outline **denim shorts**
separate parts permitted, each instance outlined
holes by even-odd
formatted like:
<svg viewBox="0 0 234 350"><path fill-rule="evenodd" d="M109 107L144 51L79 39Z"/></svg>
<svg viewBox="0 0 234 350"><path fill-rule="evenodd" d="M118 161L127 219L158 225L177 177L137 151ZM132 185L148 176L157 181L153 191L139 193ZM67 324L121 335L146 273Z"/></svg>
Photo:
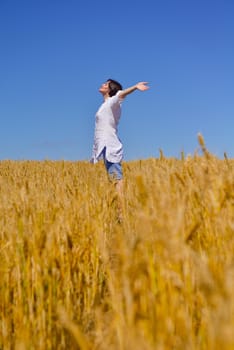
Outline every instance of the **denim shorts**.
<svg viewBox="0 0 234 350"><path fill-rule="evenodd" d="M102 154L104 161L105 166L108 174L111 179L116 180L121 180L123 177L122 166L120 162L119 163L115 163L109 162L106 158L106 148L104 148L102 152Z"/></svg>

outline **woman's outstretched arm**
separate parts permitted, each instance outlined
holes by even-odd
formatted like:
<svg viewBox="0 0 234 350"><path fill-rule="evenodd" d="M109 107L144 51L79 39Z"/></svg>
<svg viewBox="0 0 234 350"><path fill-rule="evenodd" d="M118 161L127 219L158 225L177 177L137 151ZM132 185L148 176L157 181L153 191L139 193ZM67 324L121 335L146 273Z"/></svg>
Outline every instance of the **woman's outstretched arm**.
<svg viewBox="0 0 234 350"><path fill-rule="evenodd" d="M122 90L119 92L119 96L120 98L124 98L128 95L135 91L136 90L145 91L149 89L148 82L138 82L137 84L133 86L126 89Z"/></svg>

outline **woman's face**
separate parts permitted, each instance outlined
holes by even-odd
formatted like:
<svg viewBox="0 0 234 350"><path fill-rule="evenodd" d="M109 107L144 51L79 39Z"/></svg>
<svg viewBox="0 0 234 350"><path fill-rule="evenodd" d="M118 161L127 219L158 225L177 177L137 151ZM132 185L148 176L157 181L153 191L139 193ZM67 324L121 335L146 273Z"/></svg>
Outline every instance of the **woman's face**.
<svg viewBox="0 0 234 350"><path fill-rule="evenodd" d="M105 82L104 82L99 89L99 93L100 92L104 95L109 94L110 89L109 88L109 81Z"/></svg>

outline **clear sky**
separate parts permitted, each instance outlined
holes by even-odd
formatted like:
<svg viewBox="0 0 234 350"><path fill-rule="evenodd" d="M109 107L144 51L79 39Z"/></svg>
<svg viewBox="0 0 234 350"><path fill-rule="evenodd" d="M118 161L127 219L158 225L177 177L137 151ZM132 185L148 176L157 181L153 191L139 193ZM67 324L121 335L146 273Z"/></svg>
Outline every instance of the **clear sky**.
<svg viewBox="0 0 234 350"><path fill-rule="evenodd" d="M88 160L91 156L94 128L95 113L102 101L98 88L108 78L117 79L125 88L139 81L148 81L151 88L145 92L137 91L125 99L119 129L119 135L124 144L125 160L139 159L159 156L159 148L169 157L180 157L181 151L192 154L198 149L197 133L202 132L209 151L221 158L225 151L230 158L234 156L234 0L121 0L115 1L93 0L0 0L0 159L69 160Z"/></svg>

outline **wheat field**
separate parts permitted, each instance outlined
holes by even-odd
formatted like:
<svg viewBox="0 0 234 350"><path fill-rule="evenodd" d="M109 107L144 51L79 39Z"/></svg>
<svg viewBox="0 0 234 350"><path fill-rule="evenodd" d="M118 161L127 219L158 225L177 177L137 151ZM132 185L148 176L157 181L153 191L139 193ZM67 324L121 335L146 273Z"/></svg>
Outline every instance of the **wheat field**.
<svg viewBox="0 0 234 350"><path fill-rule="evenodd" d="M152 350L185 349L192 350L230 350L234 348L234 161L226 157L221 160L209 153L200 139L203 154L178 159L165 157L161 151L160 157L122 163L125 175L122 220L118 217L118 198L114 185L108 181L103 164L92 165L87 162L49 161L0 161L0 349L39 350L43 349Z"/></svg>

